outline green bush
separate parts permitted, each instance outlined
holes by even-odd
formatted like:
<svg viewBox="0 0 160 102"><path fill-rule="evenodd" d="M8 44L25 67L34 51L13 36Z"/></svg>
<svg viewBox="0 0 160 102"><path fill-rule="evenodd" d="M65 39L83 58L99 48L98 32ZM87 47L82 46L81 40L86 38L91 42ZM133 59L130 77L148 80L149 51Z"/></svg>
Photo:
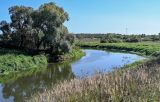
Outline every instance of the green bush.
<svg viewBox="0 0 160 102"><path fill-rule="evenodd" d="M122 40L121 39L113 38L101 38L100 43L115 43L122 42Z"/></svg>

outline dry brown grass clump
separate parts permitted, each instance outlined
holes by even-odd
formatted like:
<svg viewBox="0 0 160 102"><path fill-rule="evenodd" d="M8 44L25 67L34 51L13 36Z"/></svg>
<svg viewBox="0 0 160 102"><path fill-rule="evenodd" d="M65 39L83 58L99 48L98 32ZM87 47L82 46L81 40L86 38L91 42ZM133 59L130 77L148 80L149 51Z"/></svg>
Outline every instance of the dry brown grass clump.
<svg viewBox="0 0 160 102"><path fill-rule="evenodd" d="M70 81L66 81L58 85L51 90L45 92L40 94L35 95L27 102L160 102L160 66L159 64L155 64L153 65L145 65L139 66L139 68L124 70L122 73L122 70L115 70L114 72L107 74L97 74L93 77L87 78L81 80L77 79L74 79Z"/></svg>

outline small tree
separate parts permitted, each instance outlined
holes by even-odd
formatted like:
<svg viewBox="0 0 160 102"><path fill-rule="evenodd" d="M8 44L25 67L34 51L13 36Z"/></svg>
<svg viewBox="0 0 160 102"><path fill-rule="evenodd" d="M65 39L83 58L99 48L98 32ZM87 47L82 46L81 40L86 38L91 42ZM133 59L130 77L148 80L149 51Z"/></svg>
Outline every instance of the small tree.
<svg viewBox="0 0 160 102"><path fill-rule="evenodd" d="M42 42L44 46L44 50L46 47L50 49L50 53L54 54L58 54L56 53L59 52L59 48L60 44L64 39L65 41L65 35L68 34L68 30L67 29L63 24L65 21L69 19L68 16L68 14L63 10L64 9L57 6L53 3L46 3L48 4L41 5L38 10L34 11L33 15L32 13L32 17L34 21L34 22L33 26L40 29L44 32L44 37L41 42L41 44Z"/></svg>

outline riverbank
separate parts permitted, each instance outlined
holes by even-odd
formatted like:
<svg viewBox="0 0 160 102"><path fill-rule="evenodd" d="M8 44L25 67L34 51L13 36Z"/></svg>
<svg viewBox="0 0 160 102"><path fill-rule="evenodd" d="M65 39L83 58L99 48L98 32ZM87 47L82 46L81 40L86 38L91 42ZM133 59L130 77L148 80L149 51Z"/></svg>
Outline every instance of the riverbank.
<svg viewBox="0 0 160 102"><path fill-rule="evenodd" d="M10 73L22 71L36 68L46 68L46 67L48 63L48 59L46 55L43 55L45 54L31 56L24 53L20 51L15 50L1 49L0 52L0 74L6 75ZM84 55L83 51L77 47L77 48L75 47L71 52L66 54L60 57L62 58L58 61L70 60L77 59L78 59Z"/></svg>
<svg viewBox="0 0 160 102"><path fill-rule="evenodd" d="M137 52L139 53L144 51L143 55L153 56L158 55L155 57L150 57L150 59L139 62L136 62L132 64L126 66L121 69L118 69L110 73L106 74L101 73L97 74L93 75L95 76L85 78L81 80L79 79L75 79L58 84L58 85L50 90L45 91L45 92L34 95L33 96L32 98L27 101L30 102L44 102L44 101L48 102L52 101L77 102L86 102L90 101L94 102L101 101L99 102L107 101L120 102L122 101L129 102L127 101L145 102L149 101L158 102L160 101L159 97L160 95L160 75L159 77L160 71L160 57L158 57L159 48L160 48L158 44L154 45L155 44L136 43L132 43L126 44L128 43L112 44L95 44L91 43L91 45L87 44L82 47L87 47L94 46L91 48L98 48L96 47L105 48L107 45L107 49L111 48L124 50Z"/></svg>
<svg viewBox="0 0 160 102"><path fill-rule="evenodd" d="M81 57L85 55L86 54L82 51L83 50L78 47L74 47L71 52L67 53L64 55L60 56L59 61L62 62L68 60L66 61L71 61L80 59Z"/></svg>
<svg viewBox="0 0 160 102"><path fill-rule="evenodd" d="M160 55L160 44L158 43L143 42L137 43L106 43L90 42L85 42L87 43L82 42L81 43L77 43L78 46L82 47L97 48L102 48L112 50L125 51L133 53L136 53L143 56L143 55L152 56L156 56L156 57Z"/></svg>
<svg viewBox="0 0 160 102"><path fill-rule="evenodd" d="M12 72L17 72L26 70L36 68L41 68L47 66L47 57L46 59L45 55L40 55L30 56L22 52L14 50L5 49L1 49L0 52L0 74L8 74Z"/></svg>
<svg viewBox="0 0 160 102"><path fill-rule="evenodd" d="M70 81L66 81L58 85L52 89L40 94L40 93L32 97L28 102L50 102L54 101L71 102L86 102L90 101L94 102L101 101L99 102L108 101L118 102L123 101L128 102L132 101L141 102L153 101L154 102L159 102L160 90L159 88L160 84L160 75L159 77L160 69L160 61L159 63L160 58L156 58L156 59L150 61L142 64L137 67L132 69L128 68L126 68L122 73L122 70L116 70L110 73L106 74L97 74L92 77L86 78L81 80L77 79L74 79Z"/></svg>

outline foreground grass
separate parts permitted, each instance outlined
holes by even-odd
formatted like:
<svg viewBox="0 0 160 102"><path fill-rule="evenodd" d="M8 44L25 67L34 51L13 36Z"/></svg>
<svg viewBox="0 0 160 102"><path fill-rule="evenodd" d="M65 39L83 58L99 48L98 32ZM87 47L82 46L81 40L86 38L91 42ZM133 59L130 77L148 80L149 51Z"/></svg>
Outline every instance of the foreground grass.
<svg viewBox="0 0 160 102"><path fill-rule="evenodd" d="M66 81L58 85L52 89L38 94L33 96L31 99L27 100L29 102L159 102L160 100L160 62L160 58L156 58L158 59L151 60L148 62L142 64L138 67L131 69L126 68L123 72L120 70L115 70L115 71L108 74L96 74L95 76L86 78L81 80L79 79L74 79L70 81Z"/></svg>
<svg viewBox="0 0 160 102"><path fill-rule="evenodd" d="M106 74L100 73L93 76L82 79L73 79L69 81L66 81L62 83L57 85L50 90L46 90L45 92L36 94L32 98L27 100L27 102L159 102L160 100L160 57L153 58L152 59L143 61L134 63L135 64L128 65L121 69L113 71L113 72ZM78 45L82 47L100 48L120 50L131 51L137 52L142 55L146 55L157 56L160 54L160 45L157 43L96 43L98 42L93 43L87 42L89 43L79 43Z"/></svg>
<svg viewBox="0 0 160 102"><path fill-rule="evenodd" d="M156 56L160 55L160 45L159 43L149 42L132 43L102 43L94 42L90 42L84 43L86 42L81 42L76 45L83 47L98 48L103 48L111 50L117 50L121 51L119 50L123 51L121 50L136 52L139 54L144 55L149 55Z"/></svg>

